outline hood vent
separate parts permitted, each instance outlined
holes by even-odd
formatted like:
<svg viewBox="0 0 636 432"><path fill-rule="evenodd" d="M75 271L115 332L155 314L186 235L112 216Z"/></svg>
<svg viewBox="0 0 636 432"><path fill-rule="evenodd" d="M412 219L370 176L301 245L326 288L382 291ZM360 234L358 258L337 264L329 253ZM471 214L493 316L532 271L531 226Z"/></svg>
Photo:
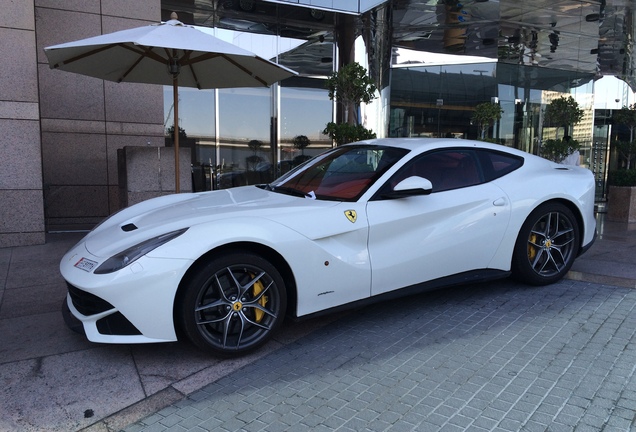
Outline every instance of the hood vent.
<svg viewBox="0 0 636 432"><path fill-rule="evenodd" d="M131 223L121 226L121 229L125 232L129 232L137 229L136 225L135 225Z"/></svg>

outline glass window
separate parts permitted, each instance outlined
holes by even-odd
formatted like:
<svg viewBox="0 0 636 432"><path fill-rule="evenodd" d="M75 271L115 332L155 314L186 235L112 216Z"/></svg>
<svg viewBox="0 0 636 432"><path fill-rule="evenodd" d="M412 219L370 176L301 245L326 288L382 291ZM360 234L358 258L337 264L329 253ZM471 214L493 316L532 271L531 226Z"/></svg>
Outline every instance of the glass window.
<svg viewBox="0 0 636 432"><path fill-rule="evenodd" d="M450 149L423 154L415 158L407 164L389 181L389 188L393 187L403 180L412 176L416 176L428 179L433 184L433 192L437 192L471 186L484 182L484 177L481 171L478 161L474 152L464 150Z"/></svg>
<svg viewBox="0 0 636 432"><path fill-rule="evenodd" d="M311 160L269 185L272 190L283 193L319 199L347 201L355 201L385 172L407 153L407 149L375 146L356 145L339 147Z"/></svg>
<svg viewBox="0 0 636 432"><path fill-rule="evenodd" d="M320 9L312 9L312 12L317 18L322 9L326 9L339 11L343 11L351 13L362 13L386 1L387 0L264 0L267 1L284 2L307 7L315 7Z"/></svg>
<svg viewBox="0 0 636 432"><path fill-rule="evenodd" d="M298 166L303 162L325 151L333 146L331 139L322 133L332 116L332 103L328 96L328 92L322 79L316 79L294 78L280 88L281 97L280 112L280 149L279 160L282 168L288 168L278 173L283 174L288 171L290 167Z"/></svg>
<svg viewBox="0 0 636 432"><path fill-rule="evenodd" d="M472 125L473 108L481 102L489 101L497 95L496 62L464 64L457 64L430 66L393 67L391 77L391 109L389 129L389 137L450 137L475 138L478 134L477 125Z"/></svg>
<svg viewBox="0 0 636 432"><path fill-rule="evenodd" d="M190 149L191 153L193 191L211 190L212 186L210 167L216 165L215 131L215 90L201 90L185 87L180 87L178 94L179 101L178 108L180 136L180 147ZM173 87L164 86L164 128L166 132L166 146L173 146L174 130L174 120Z"/></svg>
<svg viewBox="0 0 636 432"><path fill-rule="evenodd" d="M483 168L484 173L487 181L491 181L495 179L503 176L517 169L523 165L523 158L504 153L485 150L478 151Z"/></svg>
<svg viewBox="0 0 636 432"><path fill-rule="evenodd" d="M244 88L219 90L219 157L217 161L216 182L217 188L225 188L250 184L261 183L265 180L261 178L268 171L262 169L272 162L272 150L270 136L270 124L271 120L270 109L271 100L269 88Z"/></svg>

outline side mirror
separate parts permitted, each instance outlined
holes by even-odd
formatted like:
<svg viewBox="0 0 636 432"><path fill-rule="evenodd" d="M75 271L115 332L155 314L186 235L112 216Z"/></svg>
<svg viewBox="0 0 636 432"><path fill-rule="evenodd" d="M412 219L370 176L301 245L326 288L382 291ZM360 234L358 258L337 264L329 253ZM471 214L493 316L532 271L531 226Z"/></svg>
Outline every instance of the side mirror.
<svg viewBox="0 0 636 432"><path fill-rule="evenodd" d="M411 176L399 182L390 192L383 194L383 198L387 198L392 199L423 195L427 195L432 192L433 186L429 180L418 176Z"/></svg>

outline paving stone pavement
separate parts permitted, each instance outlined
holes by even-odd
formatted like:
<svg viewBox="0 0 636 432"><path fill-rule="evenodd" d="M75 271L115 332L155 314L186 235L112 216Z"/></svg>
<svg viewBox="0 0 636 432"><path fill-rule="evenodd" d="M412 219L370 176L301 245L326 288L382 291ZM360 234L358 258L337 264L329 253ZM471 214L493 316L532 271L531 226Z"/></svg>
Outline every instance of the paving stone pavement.
<svg viewBox="0 0 636 432"><path fill-rule="evenodd" d="M452 288L391 301L353 311L315 332L225 376L169 406L122 429L126 432L191 431L502 431L604 432L633 430L636 413L636 346L634 342L636 327L636 290L626 288L566 279L552 286L533 288L506 281Z"/></svg>

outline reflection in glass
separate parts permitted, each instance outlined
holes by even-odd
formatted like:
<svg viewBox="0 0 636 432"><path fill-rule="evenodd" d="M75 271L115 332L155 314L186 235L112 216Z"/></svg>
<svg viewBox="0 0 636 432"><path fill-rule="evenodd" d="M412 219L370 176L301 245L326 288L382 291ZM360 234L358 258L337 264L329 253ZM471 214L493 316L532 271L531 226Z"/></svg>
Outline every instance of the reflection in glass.
<svg viewBox="0 0 636 432"><path fill-rule="evenodd" d="M333 146L328 136L322 133L326 125L332 119L332 104L328 97L328 92L324 87L324 80L318 79L298 79L289 81L292 86L281 86L280 131L280 146L278 155L281 166L278 175L285 173L289 168L293 167Z"/></svg>
<svg viewBox="0 0 636 432"><path fill-rule="evenodd" d="M260 3L257 11L245 2L198 2L190 9L181 3L162 1L162 15L169 16L170 11L176 8L184 22L205 27L207 31L217 37L298 72L298 77L268 88L251 88L203 91L192 89L181 89L179 111L180 126L187 137L180 141L192 149L193 191L217 189L271 181L304 160L332 146L331 141L321 133L332 117L332 103L324 86L324 79L333 69L334 47L333 39L334 13L320 9L320 15L312 14L310 9L272 3ZM171 88L166 87L164 98L164 117L169 120L172 108ZM286 24L282 26L278 24L281 16L285 16ZM165 145L173 145L169 136ZM339 0L338 4L341 8L346 3ZM168 129L173 123L163 125Z"/></svg>
<svg viewBox="0 0 636 432"><path fill-rule="evenodd" d="M217 187L224 188L259 183L267 180L263 178L267 173L267 169L262 168L272 163L272 148L270 136L270 96L271 90L267 88L245 88L241 89L225 89L219 91L219 147L217 163L215 167Z"/></svg>
<svg viewBox="0 0 636 432"><path fill-rule="evenodd" d="M190 148L191 156L193 191L211 190L212 186L210 167L216 163L215 138L215 90L204 90L182 87L179 91L179 112L180 148ZM173 146L173 131L174 127L173 114L173 104L172 87L164 85L164 129L166 133L166 146Z"/></svg>
<svg viewBox="0 0 636 432"><path fill-rule="evenodd" d="M389 129L389 137L448 137L461 138L476 137L477 127L471 128L472 109L479 103L490 100L497 95L496 63L491 61L486 63L452 64L405 67L395 67L392 72L391 89L391 113Z"/></svg>
<svg viewBox="0 0 636 432"><path fill-rule="evenodd" d="M349 13L361 13L369 10L378 5L388 1L386 0L264 0L268 2L288 3L300 6L321 8L317 10L312 10L316 17L319 18L320 9L326 9L338 11L343 11Z"/></svg>
<svg viewBox="0 0 636 432"><path fill-rule="evenodd" d="M483 102L491 101L499 104L503 111L502 118L493 125L488 132L489 140L539 155L541 142L546 139L560 138L557 127L543 123L543 110L550 101L561 96L573 96L585 113L583 120L574 127L573 137L581 144L581 165L587 166L590 160L593 113L593 76L587 73L490 62L481 63L395 66L392 71L389 137L445 137L479 139L477 125L471 120L475 106Z"/></svg>

